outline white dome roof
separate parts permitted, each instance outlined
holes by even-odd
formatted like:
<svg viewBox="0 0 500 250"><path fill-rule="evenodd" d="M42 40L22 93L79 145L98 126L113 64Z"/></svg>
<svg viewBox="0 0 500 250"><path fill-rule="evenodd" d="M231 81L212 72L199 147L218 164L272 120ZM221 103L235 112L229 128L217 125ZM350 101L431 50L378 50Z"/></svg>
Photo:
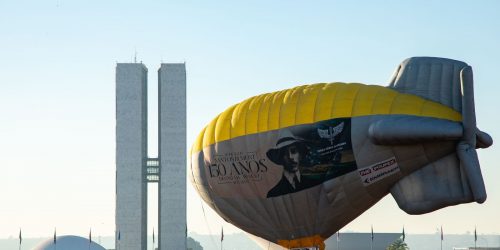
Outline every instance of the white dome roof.
<svg viewBox="0 0 500 250"><path fill-rule="evenodd" d="M77 236L69 235L61 236L56 237L56 244L57 250L105 250L105 248L94 242L89 243L89 239ZM31 250L52 250L56 249L54 245L53 237L42 242L33 248ZM90 248L88 247L90 243Z"/></svg>

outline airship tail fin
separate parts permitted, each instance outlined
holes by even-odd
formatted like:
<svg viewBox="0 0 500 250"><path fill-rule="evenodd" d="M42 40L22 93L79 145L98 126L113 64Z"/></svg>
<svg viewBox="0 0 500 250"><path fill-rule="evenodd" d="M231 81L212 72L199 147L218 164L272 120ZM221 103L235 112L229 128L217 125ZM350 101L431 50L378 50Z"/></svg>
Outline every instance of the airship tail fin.
<svg viewBox="0 0 500 250"><path fill-rule="evenodd" d="M460 167L460 162L455 154L451 154L439 160L431 163L402 179L391 188L391 193L401 209L410 214L421 214L426 213L448 206L475 201L473 195L469 187L469 183L462 167Z"/></svg>
<svg viewBox="0 0 500 250"><path fill-rule="evenodd" d="M405 60L398 66L391 80L389 87L398 91L398 92L411 94L419 96L423 98L437 102L452 108L458 112L462 112L462 100L460 74L461 70L468 66L466 63L450 59L430 57L413 57Z"/></svg>
<svg viewBox="0 0 500 250"><path fill-rule="evenodd" d="M472 68L464 62L445 58L427 57L413 57L405 60L397 67L388 87L402 93L406 93L416 95L426 99L440 103L449 107L462 114L464 127L468 127L468 134L463 137L468 138L469 142L477 141L474 143L476 148L486 148L492 145L492 138L486 133L480 130L476 127Z"/></svg>
<svg viewBox="0 0 500 250"><path fill-rule="evenodd" d="M409 213L414 214L429 212L446 206L473 201L480 203L486 201L486 192L477 155L476 148L483 148L488 147L494 143L488 134L479 130L476 126L473 86L472 68L463 62L444 58L422 57L414 57L406 60L398 67L391 81L389 87L403 93L413 94L442 104L450 107L462 114L462 132L457 147L456 154L450 155L419 170L404 178L393 187L391 192L401 208ZM436 175L432 174L428 171L439 171L446 174ZM411 189L413 194L407 195ZM425 191L425 195L419 191ZM445 133L444 137L450 136Z"/></svg>

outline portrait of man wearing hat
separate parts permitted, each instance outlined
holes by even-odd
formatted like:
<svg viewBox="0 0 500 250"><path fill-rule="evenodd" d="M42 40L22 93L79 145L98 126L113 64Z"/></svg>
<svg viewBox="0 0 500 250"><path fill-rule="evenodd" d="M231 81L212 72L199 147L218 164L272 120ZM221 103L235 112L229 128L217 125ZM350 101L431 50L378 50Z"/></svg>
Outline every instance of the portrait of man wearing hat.
<svg viewBox="0 0 500 250"><path fill-rule="evenodd" d="M307 176L301 174L301 164L306 154L308 149L305 141L295 136L288 130L284 130L280 134L275 147L266 152L267 157L275 164L283 166L283 172L281 180L266 194L268 198L295 192L311 187L320 183L320 181L312 179Z"/></svg>

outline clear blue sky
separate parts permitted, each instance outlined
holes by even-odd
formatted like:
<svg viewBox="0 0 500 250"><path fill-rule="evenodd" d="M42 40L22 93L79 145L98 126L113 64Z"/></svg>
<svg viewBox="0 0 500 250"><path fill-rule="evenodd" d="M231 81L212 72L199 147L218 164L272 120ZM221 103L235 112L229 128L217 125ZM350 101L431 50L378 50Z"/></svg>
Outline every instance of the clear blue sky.
<svg viewBox="0 0 500 250"><path fill-rule="evenodd" d="M386 85L395 67L404 59L411 56L437 56L462 60L473 66L475 73L478 122L481 129L490 133L498 145L500 92L498 72L500 68L500 1L352 1L248 1L244 3L225 1L0 1L0 198L0 237L16 236L21 226L26 236L50 236L56 226L59 233L86 235L91 226L95 235L112 235L114 231L115 184L114 145L115 66L117 62L132 62L136 51L138 61L143 61L149 69L150 96L155 96L156 71L161 62L186 62L188 75L188 145L192 143L199 131L216 115L229 106L251 96L307 83L339 81ZM480 233L500 233L497 220L500 207L500 169L497 165L498 146L479 152L489 197L484 205L468 204L444 209L427 215L410 216L401 211L389 196L343 229L368 232L372 223L376 231L399 232L404 224L408 233L432 233L442 224L446 233L463 233L477 226ZM200 201L189 183L188 188L188 230L200 233L219 233L223 224L228 234L239 230L224 223L205 204L209 225L205 224ZM150 133L151 149L156 145L155 134ZM151 115L151 130L155 130L156 118ZM155 103L152 99L150 112L156 112ZM156 150L150 150L150 156L156 156Z"/></svg>

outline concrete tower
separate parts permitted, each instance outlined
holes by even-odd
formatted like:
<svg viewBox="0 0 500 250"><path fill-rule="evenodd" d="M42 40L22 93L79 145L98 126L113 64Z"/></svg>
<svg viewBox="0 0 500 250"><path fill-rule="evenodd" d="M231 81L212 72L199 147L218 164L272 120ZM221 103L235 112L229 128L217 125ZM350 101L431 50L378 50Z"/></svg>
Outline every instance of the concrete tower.
<svg viewBox="0 0 500 250"><path fill-rule="evenodd" d="M159 103L159 152L160 163L159 200L159 249L162 250L186 249L186 140L186 77L185 64L162 64L158 72L159 86L158 92L159 96L158 105Z"/></svg>
<svg viewBox="0 0 500 250"><path fill-rule="evenodd" d="M147 250L147 191L148 183L158 183L159 187L159 222L158 250L171 250L186 249L186 77L185 64L162 64L158 72L159 138L158 158L147 158L147 69L143 64L133 63L118 63L116 70L116 234L116 247L120 250Z"/></svg>
<svg viewBox="0 0 500 250"><path fill-rule="evenodd" d="M146 249L147 245L146 237L147 229L147 184L145 171L147 156L147 70L145 66L141 64L126 64L117 64L116 75L116 226L120 239L116 246L123 250L133 250Z"/></svg>

